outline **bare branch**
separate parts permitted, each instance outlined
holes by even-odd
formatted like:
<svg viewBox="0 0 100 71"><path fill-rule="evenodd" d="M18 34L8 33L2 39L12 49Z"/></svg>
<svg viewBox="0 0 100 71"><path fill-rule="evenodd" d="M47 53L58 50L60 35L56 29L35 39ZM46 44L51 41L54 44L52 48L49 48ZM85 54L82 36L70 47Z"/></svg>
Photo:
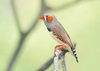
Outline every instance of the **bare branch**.
<svg viewBox="0 0 100 71"><path fill-rule="evenodd" d="M63 71L67 71L65 60L65 54L64 56L61 52L61 62Z"/></svg>
<svg viewBox="0 0 100 71"><path fill-rule="evenodd" d="M59 56L61 53L61 51L60 50L56 50L55 52L54 61L54 71L58 71L58 62Z"/></svg>
<svg viewBox="0 0 100 71"><path fill-rule="evenodd" d="M21 49L21 48L26 36L24 35L23 34L20 38L18 45L12 57L6 70L7 71L11 71L12 68L15 61L16 60L19 53Z"/></svg>
<svg viewBox="0 0 100 71"><path fill-rule="evenodd" d="M53 63L53 59L55 57L53 57L51 58L47 61L47 62L42 65L42 67L41 67L36 71L44 71Z"/></svg>
<svg viewBox="0 0 100 71"><path fill-rule="evenodd" d="M22 32L20 25L19 19L17 14L17 10L16 9L14 0L11 0L12 9L14 14L14 16L16 23L18 29L21 34Z"/></svg>
<svg viewBox="0 0 100 71"><path fill-rule="evenodd" d="M54 10L55 11L63 9L68 8L76 4L82 0L76 0L74 1L73 1L69 3L63 4L63 5L56 8L49 8L49 10Z"/></svg>
<svg viewBox="0 0 100 71"><path fill-rule="evenodd" d="M45 71L53 62L53 58L53 57L49 59L51 60L48 60L45 64L41 65L43 66L41 67L36 71ZM62 49L62 53L61 53L64 57L65 55L68 51L69 50L63 49ZM76 43L74 41L73 43L74 47L76 47ZM59 56L59 60L61 57L62 56Z"/></svg>
<svg viewBox="0 0 100 71"><path fill-rule="evenodd" d="M48 9L49 11L49 7L46 5L45 0L41 0L41 7L40 5L41 9L35 20L29 30L26 32L27 34L31 32L31 31L36 25L39 19L40 15L41 15L47 11Z"/></svg>
<svg viewBox="0 0 100 71"><path fill-rule="evenodd" d="M74 1L67 3L63 4L63 5L56 8L54 8L48 7L48 10L52 10L55 11L67 8L71 7L76 4L82 1L90 1L88 2L93 1L100 1L98 0L74 0Z"/></svg>
<svg viewBox="0 0 100 71"><path fill-rule="evenodd" d="M65 58L63 57L65 57L65 53L69 51L66 51L65 46L61 45L57 45L55 48L56 51L55 54L56 61L53 62L55 62L54 65L54 71L58 71L58 64L57 66L58 62L57 64L58 60L57 58L59 55L59 59L61 59L61 63L63 71L67 71L66 70ZM54 58L54 60L55 60L55 59ZM56 63L56 64L55 65L55 63Z"/></svg>

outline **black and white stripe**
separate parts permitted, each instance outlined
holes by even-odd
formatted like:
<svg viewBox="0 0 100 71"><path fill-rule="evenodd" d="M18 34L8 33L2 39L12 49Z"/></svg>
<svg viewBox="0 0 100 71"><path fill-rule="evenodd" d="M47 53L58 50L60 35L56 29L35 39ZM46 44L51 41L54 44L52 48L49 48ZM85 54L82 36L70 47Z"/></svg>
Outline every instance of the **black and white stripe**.
<svg viewBox="0 0 100 71"><path fill-rule="evenodd" d="M77 62L78 62L78 58L77 55L75 48L70 47L72 48L71 49L75 57Z"/></svg>

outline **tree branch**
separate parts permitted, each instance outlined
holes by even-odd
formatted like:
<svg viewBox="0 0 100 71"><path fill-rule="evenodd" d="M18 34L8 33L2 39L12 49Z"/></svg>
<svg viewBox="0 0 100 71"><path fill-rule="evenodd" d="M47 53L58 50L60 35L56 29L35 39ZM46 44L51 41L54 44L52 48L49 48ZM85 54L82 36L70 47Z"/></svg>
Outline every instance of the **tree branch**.
<svg viewBox="0 0 100 71"><path fill-rule="evenodd" d="M61 63L63 71L67 71L65 60L65 54L64 56L61 52Z"/></svg>
<svg viewBox="0 0 100 71"><path fill-rule="evenodd" d="M17 14L17 10L16 9L14 0L11 0L11 4L14 16L18 30L19 30L19 31L21 35L22 31L20 26L20 22Z"/></svg>
<svg viewBox="0 0 100 71"><path fill-rule="evenodd" d="M42 67L41 67L36 71L44 71L53 63L53 59L55 57L53 57L51 58L47 61L47 62L42 65Z"/></svg>
<svg viewBox="0 0 100 71"><path fill-rule="evenodd" d="M50 8L46 5L45 0L41 0L41 4L40 8L41 6L40 11L39 13L35 19L35 20L29 30L26 32L27 34L31 32L31 31L37 24L37 23L39 20L40 15L41 15L46 12L46 11Z"/></svg>
<svg viewBox="0 0 100 71"><path fill-rule="evenodd" d="M21 49L21 48L26 36L24 35L23 34L20 38L17 48L14 53L8 66L6 70L7 71L11 71L12 68L15 61L16 60L19 53Z"/></svg>
<svg viewBox="0 0 100 71"><path fill-rule="evenodd" d="M54 71L58 71L58 62L59 56L61 53L61 51L60 50L56 50L55 52L54 61Z"/></svg>
<svg viewBox="0 0 100 71"><path fill-rule="evenodd" d="M63 5L56 8L53 8L49 7L49 10L51 10L55 11L63 9L68 8L76 4L82 0L76 0L65 4L63 4Z"/></svg>
<svg viewBox="0 0 100 71"><path fill-rule="evenodd" d="M46 62L45 64L43 64L37 71L45 71L53 63L53 57L49 59L51 59ZM62 56L65 56L65 54L69 51L65 49L62 49L62 53L60 54L60 56L59 56L59 60L61 57L64 58L64 57L62 57ZM73 42L73 46L76 47L76 43L75 42ZM63 65L67 66L64 63ZM62 62L65 62L65 61L62 61ZM67 70L67 69L64 69L64 70ZM61 56L61 55L63 55Z"/></svg>

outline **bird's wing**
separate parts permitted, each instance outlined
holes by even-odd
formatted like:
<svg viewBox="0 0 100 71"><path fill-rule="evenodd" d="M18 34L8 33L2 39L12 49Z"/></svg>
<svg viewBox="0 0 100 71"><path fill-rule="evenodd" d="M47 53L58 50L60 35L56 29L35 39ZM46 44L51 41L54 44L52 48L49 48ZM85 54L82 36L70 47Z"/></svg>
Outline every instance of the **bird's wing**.
<svg viewBox="0 0 100 71"><path fill-rule="evenodd" d="M54 25L54 26L51 30L56 37L60 40L65 43L71 47L73 47L72 41L71 40L69 36L66 31L60 23L56 25Z"/></svg>

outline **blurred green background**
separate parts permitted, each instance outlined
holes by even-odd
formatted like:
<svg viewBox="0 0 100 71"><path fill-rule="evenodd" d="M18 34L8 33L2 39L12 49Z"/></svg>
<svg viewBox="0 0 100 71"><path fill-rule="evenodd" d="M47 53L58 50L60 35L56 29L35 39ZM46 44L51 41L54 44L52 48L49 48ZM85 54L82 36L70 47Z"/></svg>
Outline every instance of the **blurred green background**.
<svg viewBox="0 0 100 71"><path fill-rule="evenodd" d="M46 12L54 14L61 23L65 28L69 34L72 40L76 42L77 44L76 48L79 59L79 63L76 62L74 57L69 53L66 54L66 60L67 70L70 71L100 71L100 1L98 0L81 0L73 5L56 11L57 10L49 10ZM14 64L12 71L35 71L40 67L49 59L53 56L54 48L58 43L53 40L49 34L43 22L43 21L40 20L37 24L38 24L29 34L26 38L22 46L21 52L20 52L17 59ZM13 13L10 0L0 0L0 71L4 71L6 69L17 46L20 38L20 35L17 27L16 26L16 22ZM25 32L29 29L32 24L30 23L34 22L34 20L38 14L40 10L40 0L15 0L15 5L17 10L17 14L19 18L21 29L24 33ZM62 5L70 2L75 0L46 0L46 3L49 7L54 8L60 7ZM47 71L53 71L53 65L46 70ZM62 71L61 65L59 66L60 70L61 71Z"/></svg>

